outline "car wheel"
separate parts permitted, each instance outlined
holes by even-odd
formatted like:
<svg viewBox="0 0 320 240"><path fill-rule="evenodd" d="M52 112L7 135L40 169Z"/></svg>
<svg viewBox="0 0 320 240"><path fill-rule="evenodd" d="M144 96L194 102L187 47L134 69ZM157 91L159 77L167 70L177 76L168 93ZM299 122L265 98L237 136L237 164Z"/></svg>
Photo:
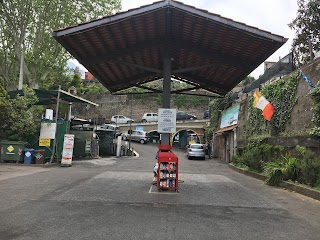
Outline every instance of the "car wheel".
<svg viewBox="0 0 320 240"><path fill-rule="evenodd" d="M144 119L143 118L142 122L145 123L148 121Z"/></svg>
<svg viewBox="0 0 320 240"><path fill-rule="evenodd" d="M140 141L141 144L144 144L145 142L144 138L143 140L142 138Z"/></svg>
<svg viewBox="0 0 320 240"><path fill-rule="evenodd" d="M190 160L192 158L189 156L186 157Z"/></svg>
<svg viewBox="0 0 320 240"><path fill-rule="evenodd" d="M117 124L113 121L111 121L111 124Z"/></svg>

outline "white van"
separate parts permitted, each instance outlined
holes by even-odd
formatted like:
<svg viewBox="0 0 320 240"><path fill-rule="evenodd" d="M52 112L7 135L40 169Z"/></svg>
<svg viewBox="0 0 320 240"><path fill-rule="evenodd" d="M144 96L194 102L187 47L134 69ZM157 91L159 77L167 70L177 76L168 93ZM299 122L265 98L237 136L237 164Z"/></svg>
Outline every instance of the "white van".
<svg viewBox="0 0 320 240"><path fill-rule="evenodd" d="M158 120L158 114L156 113L145 113L142 118L142 122L157 122Z"/></svg>

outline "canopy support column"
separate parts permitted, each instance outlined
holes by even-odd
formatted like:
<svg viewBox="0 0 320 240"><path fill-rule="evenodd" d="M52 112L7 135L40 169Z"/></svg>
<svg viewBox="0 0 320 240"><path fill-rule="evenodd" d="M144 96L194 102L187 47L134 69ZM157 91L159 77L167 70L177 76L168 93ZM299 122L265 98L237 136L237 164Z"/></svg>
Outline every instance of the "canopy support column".
<svg viewBox="0 0 320 240"><path fill-rule="evenodd" d="M171 47L171 13L169 9L167 10L166 23L166 42L164 51L163 68L163 108L170 108L171 94L171 76L172 72ZM161 144L170 144L170 133L163 133L161 137Z"/></svg>

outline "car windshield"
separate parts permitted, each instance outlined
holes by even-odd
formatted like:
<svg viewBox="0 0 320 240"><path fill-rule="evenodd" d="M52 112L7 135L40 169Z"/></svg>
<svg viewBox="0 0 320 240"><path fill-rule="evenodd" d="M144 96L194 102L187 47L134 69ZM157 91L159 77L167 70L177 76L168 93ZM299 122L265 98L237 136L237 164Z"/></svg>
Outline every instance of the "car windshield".
<svg viewBox="0 0 320 240"><path fill-rule="evenodd" d="M203 145L190 145L190 148L195 149L203 149Z"/></svg>

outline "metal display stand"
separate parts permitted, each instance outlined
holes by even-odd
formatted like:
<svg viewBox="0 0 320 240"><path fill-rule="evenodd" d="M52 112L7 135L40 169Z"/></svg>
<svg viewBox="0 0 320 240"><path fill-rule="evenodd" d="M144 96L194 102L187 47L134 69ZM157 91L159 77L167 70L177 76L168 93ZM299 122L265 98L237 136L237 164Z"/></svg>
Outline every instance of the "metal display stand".
<svg viewBox="0 0 320 240"><path fill-rule="evenodd" d="M157 181L157 185L158 191L167 190L173 190L177 192L178 192L178 158L171 150L171 146L162 144L163 145L159 145L158 158L158 164Z"/></svg>

